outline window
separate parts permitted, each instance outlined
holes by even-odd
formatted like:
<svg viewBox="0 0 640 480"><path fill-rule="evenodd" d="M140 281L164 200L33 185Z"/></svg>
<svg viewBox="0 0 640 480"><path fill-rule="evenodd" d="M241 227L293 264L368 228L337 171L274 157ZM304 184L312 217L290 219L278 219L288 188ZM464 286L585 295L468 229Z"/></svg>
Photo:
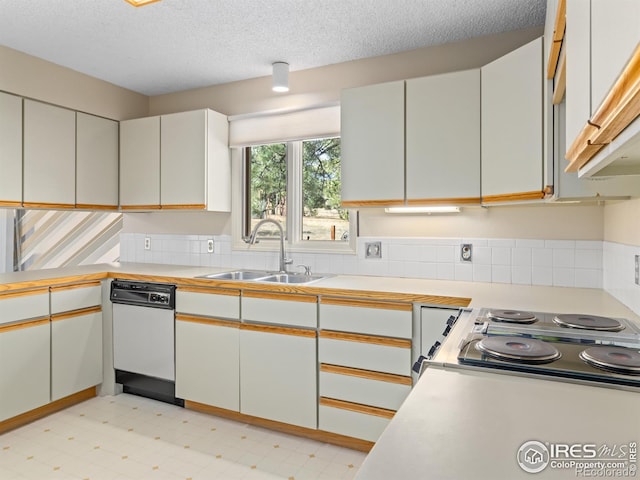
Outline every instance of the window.
<svg viewBox="0 0 640 480"><path fill-rule="evenodd" d="M331 244L349 244L350 231L349 212L340 206L340 137L331 137L281 143L272 143L244 148L243 236L247 238L254 227L261 219L270 218L280 222L284 229L289 243L303 247L307 244L313 244L320 248L331 248ZM258 232L258 239L278 239L278 229L274 225L267 223Z"/></svg>

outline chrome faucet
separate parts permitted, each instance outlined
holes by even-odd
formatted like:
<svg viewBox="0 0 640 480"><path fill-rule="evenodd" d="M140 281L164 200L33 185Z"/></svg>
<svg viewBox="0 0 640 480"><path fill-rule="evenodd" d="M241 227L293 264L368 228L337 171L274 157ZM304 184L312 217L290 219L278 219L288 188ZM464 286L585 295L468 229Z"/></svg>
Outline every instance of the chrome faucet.
<svg viewBox="0 0 640 480"><path fill-rule="evenodd" d="M272 223L277 226L279 231L280 243L279 273L286 273L286 265L291 264L294 260L285 258L284 237L284 232L282 227L280 223L272 219L267 218L260 221L256 224L251 233L248 242L250 246L258 242L257 237L257 233L259 229L263 224L268 223Z"/></svg>

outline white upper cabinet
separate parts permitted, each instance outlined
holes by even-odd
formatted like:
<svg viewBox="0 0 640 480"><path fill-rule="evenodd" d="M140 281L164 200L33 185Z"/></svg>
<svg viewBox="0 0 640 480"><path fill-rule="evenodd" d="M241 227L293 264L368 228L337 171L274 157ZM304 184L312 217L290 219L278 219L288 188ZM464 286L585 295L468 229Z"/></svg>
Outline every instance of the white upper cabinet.
<svg viewBox="0 0 640 480"><path fill-rule="evenodd" d="M480 203L480 70L476 69L409 80L406 83L406 194L408 203L431 203L435 200L446 201L450 203Z"/></svg>
<svg viewBox="0 0 640 480"><path fill-rule="evenodd" d="M120 201L122 209L205 209L217 211L230 211L230 159L228 147L228 122L226 116L210 110L200 110L124 121L120 123Z"/></svg>
<svg viewBox="0 0 640 480"><path fill-rule="evenodd" d="M640 40L640 2L636 0L591 0L591 111L591 115L598 108L631 57ZM583 4L590 2L582 0Z"/></svg>
<svg viewBox="0 0 640 480"><path fill-rule="evenodd" d="M166 115L161 116L161 154L160 187L162 208L183 208L205 209L215 211L230 211L230 159L228 147L228 121L225 115L207 109Z"/></svg>
<svg viewBox="0 0 640 480"><path fill-rule="evenodd" d="M24 99L24 152L23 161L24 183L24 207L73 207L75 203L75 191L76 115L74 111L30 100Z"/></svg>
<svg viewBox="0 0 640 480"><path fill-rule="evenodd" d="M129 120L120 122L120 204L123 209L152 209L160 207L160 116L151 117Z"/></svg>
<svg viewBox="0 0 640 480"><path fill-rule="evenodd" d="M543 186L542 78L543 70L542 38L539 38L481 68L481 95L482 107L481 186L483 202L496 202L540 199L544 197Z"/></svg>
<svg viewBox="0 0 640 480"><path fill-rule="evenodd" d="M0 173L0 206L19 207L22 202L22 98L0 92Z"/></svg>
<svg viewBox="0 0 640 480"><path fill-rule="evenodd" d="M405 155L404 138L405 132L404 117L405 81L395 82L343 90L341 100L341 149L342 155L341 166L342 202L345 207L403 204L405 196L405 182L404 159Z"/></svg>
<svg viewBox="0 0 640 480"><path fill-rule="evenodd" d="M76 206L81 208L118 209L118 143L119 133L118 122L103 118L78 112L76 130L77 139L76 192Z"/></svg>

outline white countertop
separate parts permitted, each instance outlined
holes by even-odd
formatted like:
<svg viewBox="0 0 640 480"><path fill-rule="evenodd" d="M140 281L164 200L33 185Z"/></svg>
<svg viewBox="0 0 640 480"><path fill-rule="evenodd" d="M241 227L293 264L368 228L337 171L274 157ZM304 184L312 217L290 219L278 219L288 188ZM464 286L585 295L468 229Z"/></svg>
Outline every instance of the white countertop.
<svg viewBox="0 0 640 480"><path fill-rule="evenodd" d="M567 479L576 478L575 469L554 469L549 467L537 474L526 473L517 465L516 456L522 444L531 440L553 443L588 443L613 446L635 442L640 445L640 394L619 390L466 370L447 369L432 365L425 372L370 453L356 476L356 480L453 479Z"/></svg>

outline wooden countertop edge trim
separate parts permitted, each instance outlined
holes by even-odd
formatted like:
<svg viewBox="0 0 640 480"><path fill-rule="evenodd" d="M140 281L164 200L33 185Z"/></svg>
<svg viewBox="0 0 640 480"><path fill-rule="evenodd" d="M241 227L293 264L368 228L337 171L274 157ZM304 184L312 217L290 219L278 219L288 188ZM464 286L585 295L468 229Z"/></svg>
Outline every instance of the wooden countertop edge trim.
<svg viewBox="0 0 640 480"><path fill-rule="evenodd" d="M233 411L196 402L185 399L185 408L196 411L245 423L256 426L267 428L271 430L307 438L322 442L340 446L367 453L373 448L374 442L369 441L324 431L284 423L252 416Z"/></svg>
<svg viewBox="0 0 640 480"><path fill-rule="evenodd" d="M102 210L106 210L117 211L119 207L117 206L119 205L96 204L91 204L77 203L74 208L81 209Z"/></svg>
<svg viewBox="0 0 640 480"><path fill-rule="evenodd" d="M267 292L263 291L247 290L242 290L242 296L246 298L264 299L273 300L279 300L299 302L310 303L317 303L318 299L316 295L293 294L285 293L278 293L274 294Z"/></svg>
<svg viewBox="0 0 640 480"><path fill-rule="evenodd" d="M0 206L5 207L20 208L22 207L22 203L21 201L1 200L0 201Z"/></svg>
<svg viewBox="0 0 640 480"><path fill-rule="evenodd" d="M333 340L347 341L385 346L399 348L410 349L412 345L412 341L408 339L404 339L388 337L349 333L330 330L320 330L317 337Z"/></svg>
<svg viewBox="0 0 640 480"><path fill-rule="evenodd" d="M238 321L228 320L210 317L178 313L176 313L176 321L181 321L191 323L196 323L215 326L219 326L233 328L240 328L240 322Z"/></svg>
<svg viewBox="0 0 640 480"><path fill-rule="evenodd" d="M253 331L267 333L296 336L312 338L316 338L316 329L303 329L292 327L257 324L240 323L240 330Z"/></svg>
<svg viewBox="0 0 640 480"><path fill-rule="evenodd" d="M479 205L481 201L481 197L470 197L448 198L435 198L413 199L408 199L406 204L410 206L435 205Z"/></svg>
<svg viewBox="0 0 640 480"><path fill-rule="evenodd" d="M320 397L319 406L323 406L345 410L363 414L376 416L388 419L392 419L395 414L395 411L372 406L351 402L324 397Z"/></svg>
<svg viewBox="0 0 640 480"><path fill-rule="evenodd" d="M120 210L126 211L133 210L160 210L162 206L158 205L120 205Z"/></svg>
<svg viewBox="0 0 640 480"><path fill-rule="evenodd" d="M15 330L34 327L42 325L49 324L50 320L49 315L45 317L40 317L32 319L10 323L4 324L0 324L0 334Z"/></svg>
<svg viewBox="0 0 640 480"><path fill-rule="evenodd" d="M96 387L89 388L50 403L6 420L0 422L0 435L19 427L26 425L51 414L87 400L91 398L96 397L97 393Z"/></svg>
<svg viewBox="0 0 640 480"><path fill-rule="evenodd" d="M350 306L350 307L369 308L383 309L412 312L413 306L411 303L403 303L380 301L376 301L365 299L358 299L339 297L331 297L323 295L320 298L320 304L323 305Z"/></svg>
<svg viewBox="0 0 640 480"><path fill-rule="evenodd" d="M182 209L203 210L206 208L205 204L162 204L160 207L161 209L166 210Z"/></svg>
<svg viewBox="0 0 640 480"><path fill-rule="evenodd" d="M380 207L399 206L403 206L405 203L404 199L389 199L387 200L347 200L341 202L342 206L346 208L365 207Z"/></svg>
<svg viewBox="0 0 640 480"><path fill-rule="evenodd" d="M591 160L596 153L615 138L640 114L640 44L638 44L631 58L607 95L602 103L584 127L567 152L566 157L570 162L565 171L574 173Z"/></svg>
<svg viewBox="0 0 640 480"><path fill-rule="evenodd" d="M132 280L151 281L173 283L189 287L228 288L227 289L247 290L276 293L290 293L312 295L318 295L387 301L409 302L423 304L467 307L471 302L471 298L450 296L365 290L340 289L336 288L311 286L259 285L254 283L246 282L167 276L144 274L137 274L106 270L105 272L57 277L19 282L0 284L0 299L4 295L18 293L13 291L23 290L32 294L37 289L77 282L115 278Z"/></svg>
<svg viewBox="0 0 640 480"><path fill-rule="evenodd" d="M94 306L94 307L90 307L71 311L53 314L51 316L51 321L53 322L67 319L75 317L87 315L95 313L102 313L102 306Z"/></svg>
<svg viewBox="0 0 640 480"><path fill-rule="evenodd" d="M483 196L482 199L483 203L503 202L512 201L521 201L543 199L545 195L545 191L541 190L539 191L519 192L502 194L490 195Z"/></svg>
<svg viewBox="0 0 640 480"><path fill-rule="evenodd" d="M98 280L87 282L81 282L56 286L51 287L51 291L54 292L77 289L82 288L88 288L92 287L101 286L101 282Z"/></svg>
<svg viewBox="0 0 640 480"><path fill-rule="evenodd" d="M322 363L320 366L320 372L351 376L360 378L385 382L408 386L412 386L413 382L411 377L393 374L354 368Z"/></svg>
<svg viewBox="0 0 640 480"><path fill-rule="evenodd" d="M206 287L188 286L178 285L177 290L181 292L198 293L216 295L233 296L240 297L240 290L238 289L221 288L211 287Z"/></svg>
<svg viewBox="0 0 640 480"><path fill-rule="evenodd" d="M23 202L23 207L26 209L32 208L33 209L75 209L75 204L57 203L33 202Z"/></svg>

